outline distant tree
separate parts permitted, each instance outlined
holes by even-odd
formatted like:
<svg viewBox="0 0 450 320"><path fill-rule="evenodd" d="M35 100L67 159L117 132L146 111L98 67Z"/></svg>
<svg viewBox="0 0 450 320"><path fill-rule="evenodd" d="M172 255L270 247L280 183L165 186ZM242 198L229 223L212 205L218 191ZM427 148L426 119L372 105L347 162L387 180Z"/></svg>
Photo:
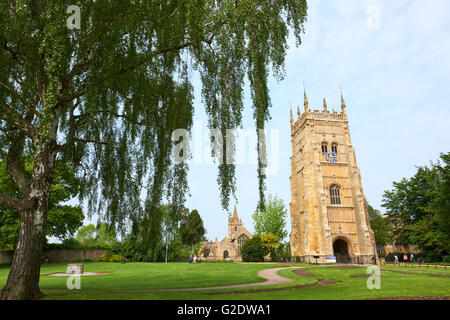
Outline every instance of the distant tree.
<svg viewBox="0 0 450 320"><path fill-rule="evenodd" d="M264 260L264 256L268 254L268 249L264 246L260 235L256 235L250 239L246 240L243 244L241 248L241 253L243 261L248 262L263 262Z"/></svg>
<svg viewBox="0 0 450 320"><path fill-rule="evenodd" d="M281 242L287 235L286 226L287 221L287 210L282 200L276 194L273 198L270 194L269 196L264 210L257 209L253 215L254 227L256 234L272 234L278 236Z"/></svg>
<svg viewBox="0 0 450 320"><path fill-rule="evenodd" d="M259 235L262 244L265 249L269 252L271 256L274 256L275 252L275 250L280 244L280 239L277 235L271 234L262 234L260 235Z"/></svg>
<svg viewBox="0 0 450 320"><path fill-rule="evenodd" d="M386 208L386 212L393 226L393 232L394 238L397 243L418 245L421 250L425 253L432 254L436 253L442 256L450 253L450 212L449 199L450 153L440 155L442 163L439 161L435 164L429 166L418 167L415 175L408 179L404 178L399 182L393 182L394 189L385 191L383 198L383 202L382 206Z"/></svg>
<svg viewBox="0 0 450 320"><path fill-rule="evenodd" d="M134 247L134 255L139 255L140 259L146 261L161 261L162 255L165 255L165 248L168 248L175 239L177 239L178 225L180 217L180 214L175 207L167 204L159 207L154 207L150 205L146 206L144 217L134 219L131 232L126 238L128 245Z"/></svg>
<svg viewBox="0 0 450 320"><path fill-rule="evenodd" d="M57 161L55 165L55 176L50 191L49 204L49 208L45 232L47 237L53 236L63 240L73 235L82 224L85 217L80 207L61 204L78 195L80 183L80 180L76 178L72 169L68 165L61 161ZM16 212L0 207L0 250L13 250L17 242L20 226L20 221L19 216ZM14 184L8 174L5 162L0 162L0 192L13 195L19 193L18 189ZM27 157L25 161L27 171L32 169L31 158Z"/></svg>
<svg viewBox="0 0 450 320"><path fill-rule="evenodd" d="M203 222L197 210L193 209L189 214L184 214L182 218L180 228L180 232L183 242L190 245L191 247L192 254L194 254L194 245L202 239L206 231L203 225Z"/></svg>
<svg viewBox="0 0 450 320"><path fill-rule="evenodd" d="M117 240L117 236L116 232L112 227L105 223L101 223L97 226L96 230L95 245L100 247L104 247L107 248L112 246Z"/></svg>
<svg viewBox="0 0 450 320"><path fill-rule="evenodd" d="M79 241L83 244L83 246L89 247L94 245L95 241L96 232L96 228L94 224L89 224L80 228L77 232L75 239Z"/></svg>
<svg viewBox="0 0 450 320"><path fill-rule="evenodd" d="M100 223L97 227L91 224L81 227L78 231L75 239L81 242L84 247L100 247L107 248L112 246L116 241L116 234L115 230L110 227L105 223Z"/></svg>
<svg viewBox="0 0 450 320"><path fill-rule="evenodd" d="M385 245L392 242L392 236L389 227L388 220L385 218L383 218L379 210L375 209L370 205L368 203L368 210L370 225L374 233L376 245Z"/></svg>
<svg viewBox="0 0 450 320"><path fill-rule="evenodd" d="M430 203L431 210L435 212L434 220L435 220L438 228L438 232L442 235L442 241L447 244L445 249L448 255L450 252L450 151L446 154L441 154L440 158L443 162L438 162L435 167L438 178L440 182L436 189L437 189L437 193L435 199Z"/></svg>

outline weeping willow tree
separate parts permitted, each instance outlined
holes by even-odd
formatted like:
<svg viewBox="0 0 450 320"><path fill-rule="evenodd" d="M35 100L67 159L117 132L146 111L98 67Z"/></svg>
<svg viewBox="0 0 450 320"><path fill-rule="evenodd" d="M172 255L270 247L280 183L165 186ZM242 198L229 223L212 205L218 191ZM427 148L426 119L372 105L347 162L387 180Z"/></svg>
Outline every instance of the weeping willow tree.
<svg viewBox="0 0 450 320"><path fill-rule="evenodd" d="M126 220L151 210L142 210L140 195L144 186L147 193L145 205L156 209L165 197L175 206L183 205L187 188L187 164L174 164L170 154L175 144L170 137L175 128L191 129L193 114L193 86L188 70L192 66L201 76L203 100L209 120L207 125L226 134L226 129L241 126L243 106L243 85L247 76L250 86L256 128L262 130L269 117L270 102L267 81L270 71L278 79L282 79L289 26L293 31L299 46L307 11L306 0L173 0L169 1L151 0L112 1L10 0L0 2L0 155L19 191L14 194L0 193L0 206L15 211L20 218L20 233L7 282L1 294L2 299L31 299L40 297L39 280L41 253L48 208L49 190L53 178L55 160L62 160L71 165L83 182L80 200L87 200L90 214L96 214L120 231ZM225 209L235 190L235 166L224 161L219 166L217 179L221 194L221 204ZM258 170L260 194L260 206L264 206L264 163L260 161ZM23 157L29 153L33 158L32 170L26 170ZM258 133L258 143L264 146L264 136Z"/></svg>

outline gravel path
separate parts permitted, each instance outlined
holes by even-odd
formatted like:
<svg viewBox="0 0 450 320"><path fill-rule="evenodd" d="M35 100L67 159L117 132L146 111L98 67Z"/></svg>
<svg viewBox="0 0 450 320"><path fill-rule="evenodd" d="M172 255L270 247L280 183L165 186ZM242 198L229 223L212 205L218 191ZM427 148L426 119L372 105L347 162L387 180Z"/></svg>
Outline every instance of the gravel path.
<svg viewBox="0 0 450 320"><path fill-rule="evenodd" d="M267 280L268 281L262 282L245 284L241 284L224 286L209 287L195 288L189 288L167 289L161 289L139 290L125 290L128 292L163 292L186 291L202 291L206 290L227 289L249 287L264 286L288 283L292 281L292 279L285 278L277 274L278 271L286 269L301 268L303 267L283 267L281 268L274 268L262 270L258 272L258 276Z"/></svg>

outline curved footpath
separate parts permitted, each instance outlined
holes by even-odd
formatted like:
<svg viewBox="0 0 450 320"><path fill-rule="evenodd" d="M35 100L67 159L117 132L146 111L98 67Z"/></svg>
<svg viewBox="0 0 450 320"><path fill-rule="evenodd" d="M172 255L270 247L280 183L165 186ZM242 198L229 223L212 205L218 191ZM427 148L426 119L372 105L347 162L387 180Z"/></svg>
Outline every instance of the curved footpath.
<svg viewBox="0 0 450 320"><path fill-rule="evenodd" d="M243 284L232 285L224 286L208 287L196 288L189 288L167 289L161 289L139 290L126 290L129 292L162 292L185 291L199 291L206 290L227 289L249 287L264 286L271 285L282 284L291 282L294 279L289 279L281 276L277 274L278 271L286 269L300 269L304 267L283 267L281 268L274 268L262 270L258 272L258 276L267 280L267 281L255 283Z"/></svg>

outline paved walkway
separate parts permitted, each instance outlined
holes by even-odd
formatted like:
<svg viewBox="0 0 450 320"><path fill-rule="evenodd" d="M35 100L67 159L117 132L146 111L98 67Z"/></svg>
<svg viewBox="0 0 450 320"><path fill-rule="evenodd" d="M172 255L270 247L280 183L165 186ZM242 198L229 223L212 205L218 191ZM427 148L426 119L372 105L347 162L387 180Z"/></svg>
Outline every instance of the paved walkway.
<svg viewBox="0 0 450 320"><path fill-rule="evenodd" d="M282 284L291 282L294 279L289 279L281 276L277 274L278 271L286 269L299 268L304 268L302 267L284 267L280 268L274 268L262 270L258 272L258 276L267 280L267 281L255 283L246 284L242 284L223 286L210 287L194 288L189 288L167 289L160 289L138 290L125 290L128 292L163 292L186 291L202 291L206 290L227 289L249 287L264 286L271 285Z"/></svg>

